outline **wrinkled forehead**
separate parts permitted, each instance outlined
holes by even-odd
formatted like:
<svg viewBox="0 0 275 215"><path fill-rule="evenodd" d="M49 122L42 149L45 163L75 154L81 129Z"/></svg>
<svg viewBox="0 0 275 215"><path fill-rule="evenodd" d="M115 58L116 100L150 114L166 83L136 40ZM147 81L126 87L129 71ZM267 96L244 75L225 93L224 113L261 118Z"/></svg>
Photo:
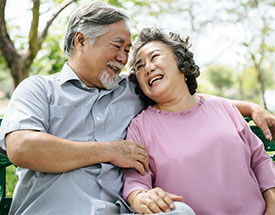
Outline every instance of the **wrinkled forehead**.
<svg viewBox="0 0 275 215"><path fill-rule="evenodd" d="M131 34L129 26L127 22L127 21L122 20L112 24L110 24L106 27L108 27L108 33L107 31L108 36L110 36L113 41L116 42L122 43L126 45L131 46Z"/></svg>
<svg viewBox="0 0 275 215"><path fill-rule="evenodd" d="M170 52L172 51L164 42L160 41L150 41L139 48L136 54L135 60L135 64L141 59L145 57L148 57L154 53L154 52L159 51L166 52Z"/></svg>

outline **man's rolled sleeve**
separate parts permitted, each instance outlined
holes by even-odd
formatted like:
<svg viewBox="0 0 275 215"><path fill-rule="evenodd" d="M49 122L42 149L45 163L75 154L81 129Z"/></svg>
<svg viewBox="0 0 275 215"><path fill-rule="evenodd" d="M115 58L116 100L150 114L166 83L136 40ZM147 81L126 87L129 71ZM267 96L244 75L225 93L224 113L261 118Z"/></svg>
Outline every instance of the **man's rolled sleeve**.
<svg viewBox="0 0 275 215"><path fill-rule="evenodd" d="M29 130L46 131L48 128L49 115L47 93L45 89L41 79L37 76L28 78L21 82L15 90L4 115L0 130L0 153L6 156L5 152L6 150L5 140L5 136L9 133L18 130Z"/></svg>

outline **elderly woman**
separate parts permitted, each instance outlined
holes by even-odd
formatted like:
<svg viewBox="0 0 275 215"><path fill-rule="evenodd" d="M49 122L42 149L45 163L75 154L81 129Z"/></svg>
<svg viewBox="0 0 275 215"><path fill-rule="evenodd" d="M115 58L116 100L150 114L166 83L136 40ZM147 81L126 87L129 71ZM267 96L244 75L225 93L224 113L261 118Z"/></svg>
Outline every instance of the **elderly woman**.
<svg viewBox="0 0 275 215"><path fill-rule="evenodd" d="M193 60L193 54L189 50L188 39L182 39L180 35L174 33L166 34L159 29L147 28L142 30L134 45L130 65L133 72L131 78L139 84L136 91L148 106L146 110L142 111L131 123L128 129L127 139L131 139L144 144L149 155L150 161L150 171L143 176L133 169L125 169L123 195L134 211L141 213L155 213L169 211L174 208L173 201L182 200L194 210L196 214L275 214L275 167L273 162L265 151L262 142L251 131L249 127L234 105L224 99L215 97L205 98L195 94L197 87L196 79L199 75L199 68Z"/></svg>

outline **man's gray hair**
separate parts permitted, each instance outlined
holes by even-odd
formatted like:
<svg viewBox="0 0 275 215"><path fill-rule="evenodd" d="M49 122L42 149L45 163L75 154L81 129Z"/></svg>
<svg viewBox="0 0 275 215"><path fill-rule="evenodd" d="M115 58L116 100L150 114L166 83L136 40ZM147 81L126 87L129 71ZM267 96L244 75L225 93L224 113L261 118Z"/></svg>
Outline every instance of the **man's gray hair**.
<svg viewBox="0 0 275 215"><path fill-rule="evenodd" d="M90 3L79 8L71 17L68 24L67 31L65 35L64 44L64 50L65 54L70 55L74 47L74 37L77 32L82 33L85 37L89 38L91 42L94 42L96 38L100 37L108 31L107 25L123 20L127 20L130 18L123 11L119 9L103 3L97 2L95 3Z"/></svg>

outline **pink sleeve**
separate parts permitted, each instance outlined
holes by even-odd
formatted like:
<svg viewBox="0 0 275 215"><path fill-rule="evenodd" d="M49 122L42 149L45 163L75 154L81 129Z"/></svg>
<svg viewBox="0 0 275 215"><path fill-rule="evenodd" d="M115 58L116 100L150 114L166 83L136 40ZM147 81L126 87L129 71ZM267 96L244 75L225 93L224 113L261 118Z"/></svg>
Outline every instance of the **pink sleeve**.
<svg viewBox="0 0 275 215"><path fill-rule="evenodd" d="M249 146L251 154L251 168L256 176L262 192L263 192L268 189L275 187L275 165L273 161L269 156L265 150L264 145L260 139L253 133L248 124L243 118L237 109L233 104L233 109L231 108L230 112L233 120L238 130L238 132L241 137L245 143Z"/></svg>
<svg viewBox="0 0 275 215"><path fill-rule="evenodd" d="M151 171L148 172L143 176L140 174L134 169L128 168L129 169L124 169L123 182L124 180L123 194L123 198L126 200L129 194L135 190L140 189L147 190L152 189L152 181L153 175ZM128 127L126 139L131 139L137 142L143 143L140 128L138 125L138 122L135 118L131 123L129 127Z"/></svg>

